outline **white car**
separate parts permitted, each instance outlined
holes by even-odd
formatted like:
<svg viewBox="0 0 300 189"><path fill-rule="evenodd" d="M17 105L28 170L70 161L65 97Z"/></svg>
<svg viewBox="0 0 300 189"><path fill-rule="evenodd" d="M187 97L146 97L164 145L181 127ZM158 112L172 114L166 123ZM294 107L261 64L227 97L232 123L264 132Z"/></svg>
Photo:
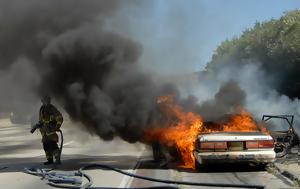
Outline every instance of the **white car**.
<svg viewBox="0 0 300 189"><path fill-rule="evenodd" d="M273 139L270 135L259 132L213 132L215 133L201 134L199 135L196 142L196 148L194 154L196 161L196 169L200 166L208 163L241 162L254 162L264 164L270 163L275 160L274 143Z"/></svg>

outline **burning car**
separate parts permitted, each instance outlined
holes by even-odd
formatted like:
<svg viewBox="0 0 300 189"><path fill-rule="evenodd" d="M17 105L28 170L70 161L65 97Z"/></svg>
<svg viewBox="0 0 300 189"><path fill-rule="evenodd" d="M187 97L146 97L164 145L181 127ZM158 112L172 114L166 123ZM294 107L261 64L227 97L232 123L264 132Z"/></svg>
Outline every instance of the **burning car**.
<svg viewBox="0 0 300 189"><path fill-rule="evenodd" d="M195 166L196 168L207 163L240 162L248 162L263 163L263 164L272 162L275 160L274 143L273 138L269 135L265 133L261 132L215 132L213 133L202 133L198 136L194 153L196 159Z"/></svg>
<svg viewBox="0 0 300 189"><path fill-rule="evenodd" d="M159 161L162 159L169 161L171 160L170 156L173 156L172 160L179 160L182 162L181 167L194 169L201 165L211 162L254 162L266 164L275 161L274 141L264 124L256 122L250 113L241 108L233 114L225 115L221 118L212 122L204 121L200 114L195 112L185 111L180 105L175 103L173 96L164 96L158 100L159 106L164 119L158 122L156 127L154 126L145 131L145 140L152 145L153 155L155 161Z"/></svg>

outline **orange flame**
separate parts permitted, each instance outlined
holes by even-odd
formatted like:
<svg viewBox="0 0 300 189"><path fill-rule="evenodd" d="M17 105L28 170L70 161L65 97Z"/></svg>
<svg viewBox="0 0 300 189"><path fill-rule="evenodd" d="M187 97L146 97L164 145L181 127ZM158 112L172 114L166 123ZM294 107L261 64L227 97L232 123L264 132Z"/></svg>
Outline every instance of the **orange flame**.
<svg viewBox="0 0 300 189"><path fill-rule="evenodd" d="M157 103L159 103L162 114L165 116L165 123L164 127L156 127L146 132L148 139L157 139L163 144L170 147L175 145L179 151L183 162L183 167L188 168L194 168L195 158L193 154L194 148L194 144L201 128L203 124L202 118L198 115L194 113L190 112L184 112L181 107L173 102L174 98L174 95L170 95L166 96L158 97Z"/></svg>
<svg viewBox="0 0 300 189"><path fill-rule="evenodd" d="M151 129L146 130L146 140L149 141L157 140L165 146L169 147L176 146L180 154L183 161L182 167L195 169L195 158L193 153L195 149L195 144L197 137L200 133L221 132L253 132L260 131L259 127L256 123L249 112L241 109L239 114L231 115L226 122L216 123L204 123L200 115L196 113L183 111L182 107L175 103L174 100L175 95L171 95L163 96L159 97L157 100L160 110L163 116L163 118L159 126L152 127ZM267 130L263 128L262 132L267 132Z"/></svg>

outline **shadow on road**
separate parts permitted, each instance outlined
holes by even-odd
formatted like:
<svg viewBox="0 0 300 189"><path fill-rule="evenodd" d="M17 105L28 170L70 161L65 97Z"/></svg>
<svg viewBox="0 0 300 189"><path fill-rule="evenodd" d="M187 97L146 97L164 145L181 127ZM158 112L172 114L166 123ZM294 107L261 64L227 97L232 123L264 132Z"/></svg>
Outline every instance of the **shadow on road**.
<svg viewBox="0 0 300 189"><path fill-rule="evenodd" d="M27 142L23 144L13 145L6 145L0 146L0 155L15 154L19 153L25 150L30 150L35 148L36 144L32 144L32 143ZM1 162L1 158L0 160Z"/></svg>
<svg viewBox="0 0 300 189"><path fill-rule="evenodd" d="M95 156L75 155L67 155L62 158L62 164L57 167L57 169L65 171L77 170L81 167L94 163L99 163L112 166L117 168L124 169L131 169L137 160L136 156L126 156L122 155L118 156ZM40 157L26 158L0 158L0 173L7 172L22 172L24 169L24 167L31 167L48 168L52 168L52 166L44 166L42 162L46 160L44 156L38 156Z"/></svg>
<svg viewBox="0 0 300 189"><path fill-rule="evenodd" d="M196 173L198 172L203 173L222 172L251 172L266 171L264 166L253 164L244 164L246 163L240 164L242 163L234 164L211 164L203 167L197 170L186 168L181 167L179 163L173 162L172 162L167 165L163 167L158 166L160 164L150 160L143 160L145 161L141 161L139 168L142 169L172 169L176 170L180 172L185 172Z"/></svg>

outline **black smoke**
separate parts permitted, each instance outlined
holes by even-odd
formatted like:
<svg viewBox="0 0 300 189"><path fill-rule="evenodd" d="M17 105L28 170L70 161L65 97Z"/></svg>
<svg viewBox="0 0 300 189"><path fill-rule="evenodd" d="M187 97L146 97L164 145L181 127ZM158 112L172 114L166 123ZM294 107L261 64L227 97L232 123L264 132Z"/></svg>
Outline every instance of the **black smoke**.
<svg viewBox="0 0 300 189"><path fill-rule="evenodd" d="M122 6L127 4L120 1L60 1L50 0L46 1L34 0L24 1L13 0L0 2L0 19L1 23L0 38L0 68L3 73L0 77L0 87L6 89L0 93L1 110L14 111L18 110L23 114L37 112L36 105L40 96L46 94L51 95L67 113L73 121L81 123L89 133L97 135L105 140L112 140L116 135L129 142L141 141L143 137L143 129L159 121L161 117L156 101L159 95L176 94L177 99L188 111L193 110L203 115L205 119L216 119L225 114L235 112L238 105L243 104L245 97L244 93L235 82L229 82L223 85L213 99L199 105L195 96L182 100L178 91L175 86L157 78L154 79L151 73L143 71L139 59L142 53L142 47L138 42L115 33L105 30L104 23ZM136 0L129 3L137 3Z"/></svg>
<svg viewBox="0 0 300 189"><path fill-rule="evenodd" d="M138 58L141 52L141 47L132 41L112 33L108 33L95 28L86 27L79 30L64 34L53 41L43 50L43 55L49 67L47 73L43 76L42 85L46 88L41 88L43 92L48 91L58 99L73 120L82 122L88 129L91 133L95 133L104 139L109 140L117 135L130 142L135 142L141 138L142 129L151 124L156 119L156 99L160 92L160 85L153 82L150 76L140 70L138 64Z"/></svg>
<svg viewBox="0 0 300 189"><path fill-rule="evenodd" d="M12 101L27 102L20 114L26 114L26 112L37 111L33 105L41 95L50 94L64 109L73 121L82 123L91 134L95 134L106 140L110 140L117 135L130 142L135 142L141 138L142 130L157 118L156 101L157 96L175 91L175 87L164 86L153 82L150 75L141 71L138 61L143 48L136 42L112 32L105 31L104 26L106 19L113 15L122 6L128 5L120 1L57 1L48 1L30 0L25 2L14 0L13 1L0 1L1 21L2 29L0 33L0 68L6 71L8 76L0 78L4 86L11 86L14 90L1 93L1 98L3 110L16 112L21 109L18 103L13 105ZM24 77L30 79L24 79L19 72L27 72ZM11 93L15 94L14 99L9 101ZM129 3L139 4L135 0ZM15 77L22 79L15 82ZM17 87L22 84L23 88Z"/></svg>
<svg viewBox="0 0 300 189"><path fill-rule="evenodd" d="M48 0L44 1L32 0L25 1L15 0L10 1L6 0L2 0L0 3L0 20L1 24L0 47L0 53L1 67L7 67L19 56L24 55L35 60L41 60L41 52L48 44L51 41L61 34L67 31L82 27L84 24L96 21L97 25L103 23L103 19L116 9L120 3L116 0L108 1L101 0L97 1L94 0L87 2L81 0L76 2L70 0L62 1L55 0L53 1Z"/></svg>
<svg viewBox="0 0 300 189"><path fill-rule="evenodd" d="M242 108L243 108L245 104L246 98L246 93L239 87L238 83L232 80L231 80L227 82L223 84L222 84L218 92L215 94L214 99L205 102L198 108L197 112L199 112L201 116L202 115L205 120L210 120L208 121L216 120L220 119L223 116L227 114L234 114L239 112L241 107Z"/></svg>
<svg viewBox="0 0 300 189"><path fill-rule="evenodd" d="M59 36L68 31L76 30L86 24L91 23L102 26L104 18L108 16L121 5L119 1L102 1L104 0L86 2L81 0L76 2L70 0L62 1L55 0L53 1L48 0L44 1L34 0L23 1L17 0L2 0L0 4L0 86L1 90L0 95L0 111L14 112L20 116L24 116L27 120L34 112L35 114L39 104L37 100L39 97L39 84L47 66L42 51L48 46L50 42L54 40Z"/></svg>
<svg viewBox="0 0 300 189"><path fill-rule="evenodd" d="M188 112L188 110L192 110L200 115L206 121L217 121L226 117L231 114L235 114L240 113L241 109L245 107L246 98L246 94L244 90L242 90L237 82L233 80L229 80L223 82L218 90L214 96L214 97L199 103L197 98L193 96L190 96L186 99L181 102Z"/></svg>

